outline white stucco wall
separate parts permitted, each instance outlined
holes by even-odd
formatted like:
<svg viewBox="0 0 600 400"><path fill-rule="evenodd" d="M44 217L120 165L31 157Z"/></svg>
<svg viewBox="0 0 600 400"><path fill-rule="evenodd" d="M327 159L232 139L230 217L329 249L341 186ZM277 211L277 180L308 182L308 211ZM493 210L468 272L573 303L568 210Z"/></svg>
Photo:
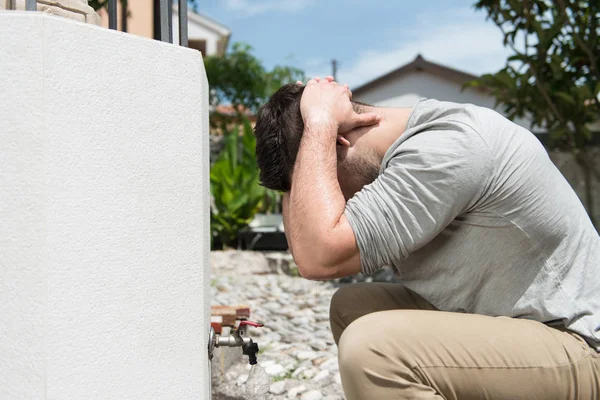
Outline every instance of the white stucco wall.
<svg viewBox="0 0 600 400"><path fill-rule="evenodd" d="M209 293L208 142L208 88L200 54L196 51L39 13L0 12L0 265L0 399L209 399L207 346Z"/></svg>
<svg viewBox="0 0 600 400"><path fill-rule="evenodd" d="M375 105L387 107L412 107L422 98L431 98L442 101L448 101L460 103L469 103L494 109L495 102L493 97L480 91L468 88L461 92L461 84L424 71L413 71L399 78L387 81L354 96L355 100ZM531 122L524 120L516 120L515 122L529 129ZM501 109L496 109L501 113Z"/></svg>

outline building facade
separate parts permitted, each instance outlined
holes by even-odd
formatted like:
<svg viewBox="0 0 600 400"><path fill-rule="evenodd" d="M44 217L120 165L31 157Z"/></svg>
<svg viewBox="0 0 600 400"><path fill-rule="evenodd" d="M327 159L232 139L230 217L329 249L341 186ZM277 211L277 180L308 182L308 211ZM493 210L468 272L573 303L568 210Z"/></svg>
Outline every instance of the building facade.
<svg viewBox="0 0 600 400"><path fill-rule="evenodd" d="M201 51L204 56L223 55L228 45L231 33L229 28L205 15L188 10L188 29L189 47ZM157 0L128 0L126 12L123 1L118 0L118 30L144 37L158 39L159 35L158 25L159 7ZM178 29L177 7L174 5L172 9L172 16L173 44L179 44ZM98 12L101 18L101 25L108 28L108 14L105 8Z"/></svg>

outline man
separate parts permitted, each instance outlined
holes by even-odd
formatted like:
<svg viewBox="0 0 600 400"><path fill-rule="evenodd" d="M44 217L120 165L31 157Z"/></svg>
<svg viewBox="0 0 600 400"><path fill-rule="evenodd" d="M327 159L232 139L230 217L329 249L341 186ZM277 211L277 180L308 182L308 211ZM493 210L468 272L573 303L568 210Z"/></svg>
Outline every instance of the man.
<svg viewBox="0 0 600 400"><path fill-rule="evenodd" d="M302 275L309 279L331 279L361 272L368 274L389 265L398 274L401 284L361 284L344 287L332 298L330 320L337 346L343 387L348 399L600 399L600 238L577 197L533 134L486 108L424 99L411 109L382 108L352 103L349 89L327 78L282 87L259 112L256 129L258 161L263 185L284 192L284 222L291 251Z"/></svg>

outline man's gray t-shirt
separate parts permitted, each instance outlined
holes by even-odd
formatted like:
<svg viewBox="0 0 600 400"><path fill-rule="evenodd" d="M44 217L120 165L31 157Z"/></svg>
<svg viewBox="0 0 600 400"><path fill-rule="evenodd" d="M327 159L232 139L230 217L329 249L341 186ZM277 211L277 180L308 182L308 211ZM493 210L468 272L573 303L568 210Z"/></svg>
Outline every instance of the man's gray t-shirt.
<svg viewBox="0 0 600 400"><path fill-rule="evenodd" d="M550 160L544 148L533 134L491 110L467 104L422 100L415 107L404 132L385 154L379 177L348 201L345 213L353 229L360 253L362 272L369 274L385 266L391 266L405 285L441 310L531 319L550 324L560 324L581 335L600 352L600 239L577 195Z"/></svg>

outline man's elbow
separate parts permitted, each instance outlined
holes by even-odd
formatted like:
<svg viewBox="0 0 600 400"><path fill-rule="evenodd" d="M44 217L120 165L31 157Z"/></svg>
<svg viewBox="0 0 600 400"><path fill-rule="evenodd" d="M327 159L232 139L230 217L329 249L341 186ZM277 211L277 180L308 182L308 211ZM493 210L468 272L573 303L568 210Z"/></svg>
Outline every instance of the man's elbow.
<svg viewBox="0 0 600 400"><path fill-rule="evenodd" d="M307 264L302 263L298 264L297 263L299 275L308 280L321 281L334 279L338 277L333 272L336 270L323 267L314 263Z"/></svg>
<svg viewBox="0 0 600 400"><path fill-rule="evenodd" d="M339 275L336 269L332 268L330 269L317 266L313 265L306 267L299 265L298 266L299 275L308 280L318 281L322 281L335 279L345 275Z"/></svg>
<svg viewBox="0 0 600 400"><path fill-rule="evenodd" d="M343 257L338 257L338 253L334 249L328 248L326 245L321 247L327 251L315 251L303 254L296 254L295 259L300 275L306 279L311 280L330 280L350 275L354 272L348 272L344 266Z"/></svg>

